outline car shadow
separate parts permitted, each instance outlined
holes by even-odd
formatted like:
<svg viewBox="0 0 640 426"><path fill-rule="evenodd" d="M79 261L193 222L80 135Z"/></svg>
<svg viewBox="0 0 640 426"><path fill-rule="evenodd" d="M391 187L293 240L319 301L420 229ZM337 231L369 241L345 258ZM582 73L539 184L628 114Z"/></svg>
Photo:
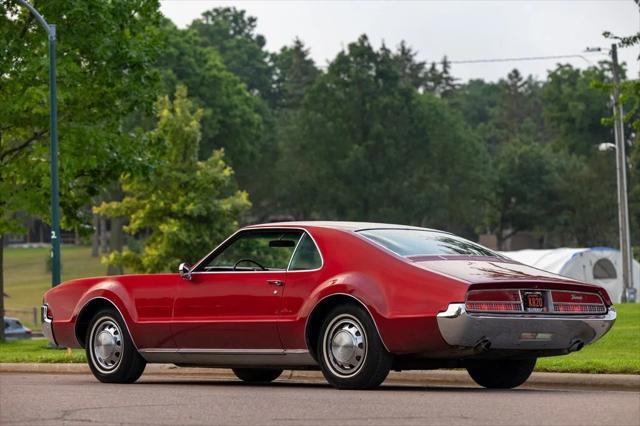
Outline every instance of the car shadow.
<svg viewBox="0 0 640 426"><path fill-rule="evenodd" d="M334 389L327 383L308 381L277 380L270 383L248 383L237 380L189 378L180 378L172 379L148 377L143 377L133 385L155 386L194 386L223 387L227 386L253 388L282 389ZM396 383L389 383L372 390L341 390L341 392L443 392L486 393L511 393L515 392L524 393L547 393L576 391L574 389L547 389L523 387L514 389L488 389L477 387L436 385L409 383L404 384Z"/></svg>

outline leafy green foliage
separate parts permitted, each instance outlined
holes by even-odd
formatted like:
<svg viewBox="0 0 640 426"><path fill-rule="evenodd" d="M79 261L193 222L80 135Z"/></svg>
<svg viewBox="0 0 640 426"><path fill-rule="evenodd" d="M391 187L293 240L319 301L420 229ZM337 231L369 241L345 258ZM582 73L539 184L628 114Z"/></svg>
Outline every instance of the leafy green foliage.
<svg viewBox="0 0 640 426"><path fill-rule="evenodd" d="M117 178L121 171L134 166L137 147L134 135L122 131L121 120L135 110L150 107L155 96L156 74L152 65L159 52L158 3L154 0L104 2L99 0L72 2L55 0L46 2L38 1L33 4L52 23L57 24L56 54L57 58L60 159L60 195L64 227L69 227L87 219L81 216L83 206L100 191L103 185ZM0 36L3 40L0 71L0 235L16 229L15 213L21 211L49 218L49 120L48 41L45 32L25 8L10 0L0 3Z"/></svg>
<svg viewBox="0 0 640 426"><path fill-rule="evenodd" d="M207 158L213 150L223 148L234 167L245 170L260 154L260 132L262 128L262 119L257 113L257 100L246 89L240 79L229 71L223 62L220 55L214 48L201 46L198 34L192 30L179 30L170 21L163 21L163 28L167 42L167 50L157 64L163 72L166 90L172 93L179 84L187 86L191 95L203 110L202 122L202 141L200 145L200 158Z"/></svg>
<svg viewBox="0 0 640 426"><path fill-rule="evenodd" d="M230 7L222 7L203 12L202 17L193 21L190 27L199 34L201 46L214 48L221 56L228 69L240 78L247 86L251 92L259 95L266 100L270 100L273 88L272 84L273 74L272 66L269 61L269 53L264 49L266 42L264 36L255 33L257 22L255 17L247 16L245 11Z"/></svg>
<svg viewBox="0 0 640 426"><path fill-rule="evenodd" d="M236 218L250 206L247 193L235 189L232 169L224 163L222 150L215 150L209 158L203 161L198 160L201 109L196 109L187 96L186 87L178 86L173 102L167 97L162 98L157 105L157 128L147 134L147 144L150 154L146 161L148 168L146 173L125 175L121 181L125 195L122 201L104 203L94 211L112 217L124 216L129 218L129 224L124 228L127 233L142 237L142 246L138 252L128 247L122 253L116 252L111 254L109 261L116 264L121 263L137 271L152 272L174 270L180 261L195 262L213 248L237 226Z"/></svg>
<svg viewBox="0 0 640 426"><path fill-rule="evenodd" d="M283 184L289 206L297 206L299 210L290 209L290 213L329 218L381 220L425 224L463 229L467 223L476 195L482 192L484 151L474 138L467 132L459 117L448 109L445 103L430 94L419 94L412 82L404 77L396 56L384 47L376 52L364 36L338 55L307 93L281 165L286 180ZM456 187L456 179L475 181L475 190Z"/></svg>

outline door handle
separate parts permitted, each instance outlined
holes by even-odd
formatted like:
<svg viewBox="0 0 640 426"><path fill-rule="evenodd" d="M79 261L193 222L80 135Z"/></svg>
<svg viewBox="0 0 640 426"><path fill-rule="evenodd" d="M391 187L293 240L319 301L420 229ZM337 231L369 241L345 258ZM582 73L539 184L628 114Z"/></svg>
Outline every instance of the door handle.
<svg viewBox="0 0 640 426"><path fill-rule="evenodd" d="M267 283L273 285L279 286L283 286L284 285L284 281L275 279L269 279L268 281L267 279Z"/></svg>

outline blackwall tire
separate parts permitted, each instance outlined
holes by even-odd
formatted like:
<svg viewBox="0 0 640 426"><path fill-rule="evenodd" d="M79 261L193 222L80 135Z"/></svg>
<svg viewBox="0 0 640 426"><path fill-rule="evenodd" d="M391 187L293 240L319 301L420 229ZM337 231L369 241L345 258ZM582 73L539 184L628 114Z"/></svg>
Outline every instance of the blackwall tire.
<svg viewBox="0 0 640 426"><path fill-rule="evenodd" d="M467 367L467 371L474 381L481 386L492 389L510 389L521 385L529 378L534 369L537 359L531 358L529 359L507 360L490 360L484 361L472 367Z"/></svg>
<svg viewBox="0 0 640 426"><path fill-rule="evenodd" d="M392 357L385 348L379 336L373 320L365 309L355 305L343 305L335 308L329 312L323 323L317 345L317 355L324 376L330 384L339 389L372 389L377 387L386 379L392 364Z"/></svg>
<svg viewBox="0 0 640 426"><path fill-rule="evenodd" d="M89 325L85 342L87 342L85 350L89 367L96 378L100 381L106 383L134 383L142 374L146 365L145 361L135 348L124 321L115 309L103 309L94 316Z"/></svg>

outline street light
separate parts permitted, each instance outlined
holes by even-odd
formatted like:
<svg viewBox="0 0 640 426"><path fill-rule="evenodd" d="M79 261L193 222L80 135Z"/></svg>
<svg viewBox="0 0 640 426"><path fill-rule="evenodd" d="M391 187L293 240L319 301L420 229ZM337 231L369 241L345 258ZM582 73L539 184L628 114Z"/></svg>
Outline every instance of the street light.
<svg viewBox="0 0 640 426"><path fill-rule="evenodd" d="M633 270L628 211L628 203L626 161L626 145L624 140L623 113L623 107L620 98L620 83L619 68L617 52L617 46L614 42L609 51L612 62L613 86L613 92L612 96L614 127L617 177L618 201L618 215L620 250L622 255L623 289L621 302L634 301L628 299L635 299L633 289ZM611 149L610 143L602 143L598 147L601 151ZM600 47L592 47L585 50L588 52L602 52L604 49Z"/></svg>
<svg viewBox="0 0 640 426"><path fill-rule="evenodd" d="M51 174L51 256L52 286L57 286L60 282L60 226L58 176L57 139L57 101L56 78L55 47L56 26L53 24L48 24L44 18L31 4L24 0L16 0L28 9L38 21L48 34L50 67L49 71L50 87L50 150L51 162L50 166Z"/></svg>

